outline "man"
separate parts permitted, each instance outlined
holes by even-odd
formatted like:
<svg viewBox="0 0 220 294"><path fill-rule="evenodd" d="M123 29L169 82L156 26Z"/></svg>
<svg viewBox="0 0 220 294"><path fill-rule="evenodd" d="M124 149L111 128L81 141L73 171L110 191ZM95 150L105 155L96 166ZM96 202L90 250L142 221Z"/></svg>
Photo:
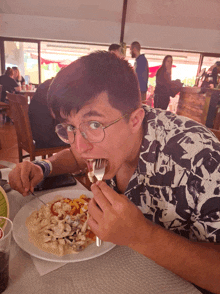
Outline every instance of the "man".
<svg viewBox="0 0 220 294"><path fill-rule="evenodd" d="M32 133L36 148L44 148L57 147L66 145L57 135L55 131L55 127L59 122L55 119L54 119L49 108L47 104L47 92L51 83L53 78L47 80L40 85L38 87L31 101L29 106L28 113L30 121Z"/></svg>
<svg viewBox="0 0 220 294"><path fill-rule="evenodd" d="M108 51L115 54L117 57L123 58L124 56L122 52L122 49L120 45L118 44L114 44L114 43L110 45Z"/></svg>
<svg viewBox="0 0 220 294"><path fill-rule="evenodd" d="M75 172L86 167L91 168L91 161L101 158L107 163L103 180L90 186L94 196L89 204L89 218L88 223L92 230L100 239L120 245L128 246L185 279L202 288L218 293L220 288L220 247L220 202L220 144L216 137L202 125L188 119L160 109L152 109L141 104L141 100L137 77L132 68L127 61L107 52L94 52L77 60L58 73L48 91L48 104L55 117L61 122L57 128L57 133L63 141L71 144L71 148L58 153L47 161L33 163L26 161L17 165L11 172L9 176L10 185L25 196L29 194L29 190L33 191L35 185L50 173L53 175L68 172Z"/></svg>
<svg viewBox="0 0 220 294"><path fill-rule="evenodd" d="M140 54L141 48L141 46L139 42L136 41L132 43L130 47L131 56L132 58L136 58L135 65L135 70L137 74L140 88L141 93L142 101L145 101L146 99L146 95L148 88L148 79L149 73L148 62L144 54Z"/></svg>

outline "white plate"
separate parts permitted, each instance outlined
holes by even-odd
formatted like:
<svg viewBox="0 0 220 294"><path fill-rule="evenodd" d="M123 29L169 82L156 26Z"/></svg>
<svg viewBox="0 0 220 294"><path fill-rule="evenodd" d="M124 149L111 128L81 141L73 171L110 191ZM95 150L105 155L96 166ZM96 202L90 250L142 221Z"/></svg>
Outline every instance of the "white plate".
<svg viewBox="0 0 220 294"><path fill-rule="evenodd" d="M40 208L42 204L38 199L34 199L22 207L15 217L13 221L13 236L15 240L19 247L31 255L40 259L56 262L77 262L86 260L94 258L104 254L113 248L116 245L105 241L100 247L96 247L95 242L82 251L76 254L71 254L65 255L60 257L43 251L34 246L29 240L28 236L28 232L27 228L25 224L26 218L34 211ZM40 197L46 203L54 199L57 195L72 199L74 198L78 198L82 193L91 198L93 196L92 192L83 190L71 190L64 190L56 192L52 192L44 195Z"/></svg>

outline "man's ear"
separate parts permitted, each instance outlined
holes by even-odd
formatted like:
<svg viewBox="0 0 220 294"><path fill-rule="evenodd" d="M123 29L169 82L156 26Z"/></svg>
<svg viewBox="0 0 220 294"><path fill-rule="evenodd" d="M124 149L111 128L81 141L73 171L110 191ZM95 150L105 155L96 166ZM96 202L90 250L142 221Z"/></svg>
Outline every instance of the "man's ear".
<svg viewBox="0 0 220 294"><path fill-rule="evenodd" d="M142 125L143 120L145 115L145 112L143 108L139 108L137 109L131 113L129 120L129 123L132 133L134 133L138 132Z"/></svg>

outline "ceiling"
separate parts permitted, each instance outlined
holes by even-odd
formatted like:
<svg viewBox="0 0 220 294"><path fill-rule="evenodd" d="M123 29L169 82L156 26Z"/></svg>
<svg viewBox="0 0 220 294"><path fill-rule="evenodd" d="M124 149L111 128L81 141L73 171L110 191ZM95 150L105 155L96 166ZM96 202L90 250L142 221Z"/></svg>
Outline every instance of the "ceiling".
<svg viewBox="0 0 220 294"><path fill-rule="evenodd" d="M105 43L119 42L121 29L122 11L124 0L27 0L0 0L0 25L2 22L2 30L0 26L0 35L15 37L30 37L31 33L34 38L47 39L61 40L82 41ZM219 52L220 44L220 0L131 0L127 0L127 6L126 23L125 28L124 41L128 43L136 39L146 46L158 48L183 49L198 50L202 51L211 50L214 52ZM74 28L74 33L70 30Z"/></svg>
<svg viewBox="0 0 220 294"><path fill-rule="evenodd" d="M153 25L169 26L195 28L200 28L218 30L220 29L220 20L219 16L220 10L220 0L183 0L179 1L175 0L128 0L126 22ZM61 0L21 0L17 1L13 0L1 0L0 7L0 13L7 14L42 16L60 18L103 21L107 21L121 23L122 14L123 0Z"/></svg>

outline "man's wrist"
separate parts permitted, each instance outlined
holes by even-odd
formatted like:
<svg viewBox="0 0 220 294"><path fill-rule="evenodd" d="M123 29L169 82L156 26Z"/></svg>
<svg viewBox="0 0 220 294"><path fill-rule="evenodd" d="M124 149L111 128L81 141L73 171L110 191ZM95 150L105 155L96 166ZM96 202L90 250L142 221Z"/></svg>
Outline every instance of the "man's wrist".
<svg viewBox="0 0 220 294"><path fill-rule="evenodd" d="M35 160L37 161L33 161L34 164L40 166L43 172L44 179L45 178L47 178L52 172L52 165L50 161L46 160L39 160L41 161Z"/></svg>

